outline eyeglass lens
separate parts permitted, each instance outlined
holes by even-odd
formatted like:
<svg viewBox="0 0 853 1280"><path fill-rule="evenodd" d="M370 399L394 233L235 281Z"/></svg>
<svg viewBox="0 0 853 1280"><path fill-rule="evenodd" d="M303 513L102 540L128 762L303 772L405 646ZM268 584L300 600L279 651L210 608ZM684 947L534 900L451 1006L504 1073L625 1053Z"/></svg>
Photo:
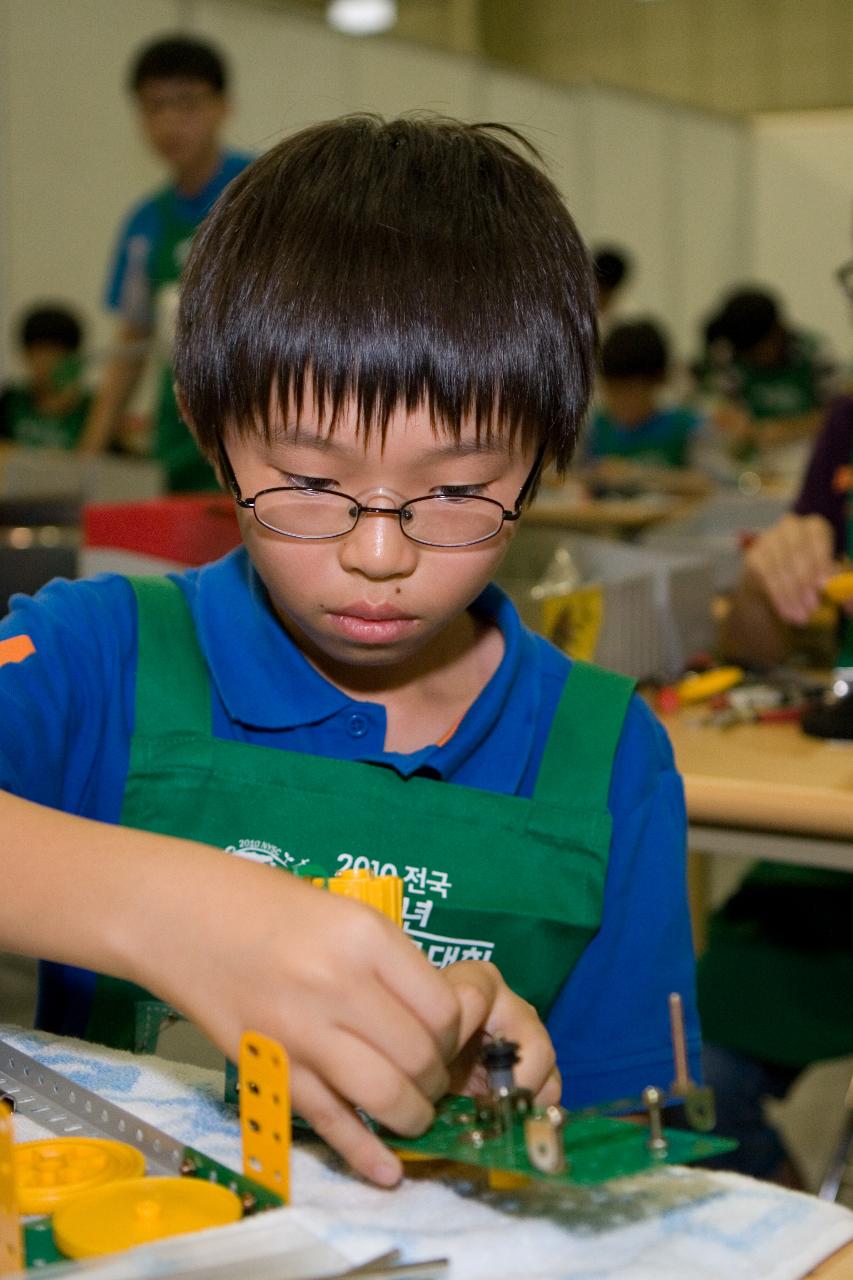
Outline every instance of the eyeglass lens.
<svg viewBox="0 0 853 1280"><path fill-rule="evenodd" d="M503 523L502 506L494 500L476 496L437 496L412 500L401 509L400 522L403 532L412 540L438 546L459 546L474 543L495 535ZM359 506L354 500L344 494L292 489L278 489L257 494L254 502L256 517L263 525L276 532L306 539L335 537L351 531L359 518Z"/></svg>

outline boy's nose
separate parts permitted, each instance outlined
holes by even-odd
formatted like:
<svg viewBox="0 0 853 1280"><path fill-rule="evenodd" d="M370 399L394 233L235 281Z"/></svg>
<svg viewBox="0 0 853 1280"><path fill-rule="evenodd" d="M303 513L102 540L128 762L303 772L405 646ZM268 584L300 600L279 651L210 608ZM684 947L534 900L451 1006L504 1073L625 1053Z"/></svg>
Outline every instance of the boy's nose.
<svg viewBox="0 0 853 1280"><path fill-rule="evenodd" d="M341 565L349 571L361 573L368 577L378 579L406 576L412 572L417 562L418 547L403 534L397 514L390 510L386 513L362 513L355 528L341 539L339 552ZM377 506L386 505L380 497L370 504ZM389 507L393 508L394 502L386 500Z"/></svg>

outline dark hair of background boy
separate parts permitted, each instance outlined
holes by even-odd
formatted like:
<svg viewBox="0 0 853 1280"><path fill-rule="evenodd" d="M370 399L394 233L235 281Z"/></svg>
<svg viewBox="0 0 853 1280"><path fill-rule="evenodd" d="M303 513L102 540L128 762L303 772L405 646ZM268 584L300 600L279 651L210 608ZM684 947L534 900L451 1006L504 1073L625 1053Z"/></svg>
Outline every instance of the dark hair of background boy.
<svg viewBox="0 0 853 1280"><path fill-rule="evenodd" d="M203 42L177 35L172 37L162 38L142 49L130 67L128 86L132 93L137 94L144 83L151 80L191 80L203 82L217 93L222 94L226 92L228 81L227 67L221 54L212 46Z"/></svg>
<svg viewBox="0 0 853 1280"><path fill-rule="evenodd" d="M516 131L497 124L470 125L442 118L409 117L387 121L361 114L313 126L281 142L231 183L194 240L183 281L176 345L175 372L202 450L215 460L224 426L267 434L271 390L286 413L299 412L309 383L321 414L334 424L348 397L353 395L362 432L384 431L392 410L426 404L436 423L456 436L469 413L484 436L505 430L544 445L559 468L568 465L592 385L596 333L594 283L588 254L554 185L528 157L537 155Z"/></svg>
<svg viewBox="0 0 853 1280"><path fill-rule="evenodd" d="M628 257L622 250L609 246L600 248L595 252L593 260L595 275L599 288L609 294L618 289L629 273L630 267Z"/></svg>
<svg viewBox="0 0 853 1280"><path fill-rule="evenodd" d="M66 349L70 354L80 349L82 341L82 326L73 313L63 307L57 306L38 306L30 309L24 314L18 325L18 344L24 349L43 344L49 344Z"/></svg>
<svg viewBox="0 0 853 1280"><path fill-rule="evenodd" d="M602 345L600 361L601 375L608 380L641 379L655 381L663 379L666 375L669 363L669 354L667 341L661 329L652 321L638 320L617 325L610 332Z"/></svg>
<svg viewBox="0 0 853 1280"><path fill-rule="evenodd" d="M775 331L781 325L780 308L775 299L766 291L758 289L744 289L730 295L720 311L709 323L714 340L726 340L736 358L746 355Z"/></svg>

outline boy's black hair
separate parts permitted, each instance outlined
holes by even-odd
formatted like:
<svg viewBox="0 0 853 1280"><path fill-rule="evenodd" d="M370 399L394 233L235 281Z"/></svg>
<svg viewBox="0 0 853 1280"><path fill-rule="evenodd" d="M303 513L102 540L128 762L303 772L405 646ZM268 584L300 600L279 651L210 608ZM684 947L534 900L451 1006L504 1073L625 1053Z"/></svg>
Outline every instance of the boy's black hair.
<svg viewBox="0 0 853 1280"><path fill-rule="evenodd" d="M219 51L208 43L178 35L159 39L144 47L136 56L131 66L128 79L130 91L137 95L144 83L149 80L176 79L203 81L219 94L225 93L228 82L228 74L225 60Z"/></svg>
<svg viewBox="0 0 853 1280"><path fill-rule="evenodd" d="M627 254L622 250L613 246L598 248L594 253L593 260L595 275L599 285L609 291L616 289L625 280L630 270L630 263Z"/></svg>
<svg viewBox="0 0 853 1280"><path fill-rule="evenodd" d="M657 380L665 377L669 362L669 353L667 339L659 326L651 320L639 320L614 326L603 343L601 353L601 373L604 378L610 380L638 379Z"/></svg>
<svg viewBox="0 0 853 1280"><path fill-rule="evenodd" d="M590 392L596 342L594 288L588 255L554 185L520 148L536 154L514 130L495 124L466 124L443 118L406 117L386 122L374 115L357 115L319 124L290 137L256 161L231 183L194 239L183 281L176 342L175 374L202 450L215 459L225 425L269 435L269 400L274 390L284 412L299 415L308 386L332 430L347 399L353 396L362 433L385 429L394 407L427 406L437 427L457 436L468 414L485 437L504 428L546 448L558 467L568 465Z"/></svg>
<svg viewBox="0 0 853 1280"><path fill-rule="evenodd" d="M739 356L747 353L770 334L780 324L780 311L778 303L770 293L761 289L752 288L739 290L730 295L716 318L716 335L728 341L735 355Z"/></svg>
<svg viewBox="0 0 853 1280"><path fill-rule="evenodd" d="M22 316L18 326L18 341L20 346L25 349L44 343L49 343L66 349L70 352L75 352L80 348L83 336L81 323L71 311L61 306L45 306L32 307Z"/></svg>

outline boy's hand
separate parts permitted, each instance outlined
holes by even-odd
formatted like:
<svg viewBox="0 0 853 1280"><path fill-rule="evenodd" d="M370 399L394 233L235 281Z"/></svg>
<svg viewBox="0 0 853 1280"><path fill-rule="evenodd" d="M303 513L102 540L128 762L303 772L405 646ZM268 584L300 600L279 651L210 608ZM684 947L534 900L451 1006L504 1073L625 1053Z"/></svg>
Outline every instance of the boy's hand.
<svg viewBox="0 0 853 1280"><path fill-rule="evenodd" d="M356 1106L398 1134L418 1136L434 1118L432 1102L448 1090L446 1065L459 1042L459 1007L454 990L398 928L374 909L324 892L293 877L217 855L209 864L204 882L197 882L178 937L159 938L158 972L143 975L151 987L187 1014L226 1054L235 1059L242 1030L253 1029L276 1038L289 1053L293 1107L358 1172L381 1185L394 1185L401 1177L400 1161L358 1118Z"/></svg>
<svg viewBox="0 0 853 1280"><path fill-rule="evenodd" d="M805 626L819 603L823 586L835 571L833 531L828 521L820 515L803 516L787 514L773 527L760 534L745 555L746 577L768 597L776 612L783 621L796 626Z"/></svg>
<svg viewBox="0 0 853 1280"><path fill-rule="evenodd" d="M462 961L441 971L455 991L460 1006L458 1049L450 1068L450 1088L452 1092L465 1094L482 1093L488 1088L487 1075L478 1060L483 1037L507 1039L519 1043L520 1060L515 1069L516 1084L532 1091L537 1105L558 1104L561 1096L561 1079L552 1042L534 1007L510 990L493 964L483 961Z"/></svg>

